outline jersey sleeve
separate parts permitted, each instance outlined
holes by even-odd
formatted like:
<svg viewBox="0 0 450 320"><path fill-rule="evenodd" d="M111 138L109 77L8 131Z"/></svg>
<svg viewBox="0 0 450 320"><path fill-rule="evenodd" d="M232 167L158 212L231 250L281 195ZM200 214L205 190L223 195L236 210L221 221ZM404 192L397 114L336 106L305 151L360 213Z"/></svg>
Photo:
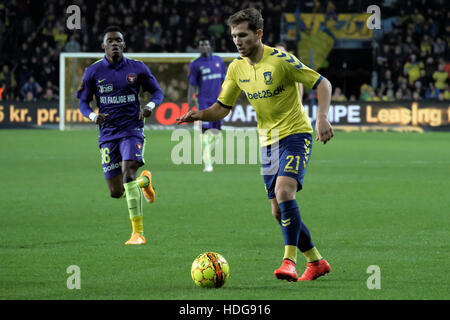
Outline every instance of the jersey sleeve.
<svg viewBox="0 0 450 320"><path fill-rule="evenodd" d="M144 91L151 93L152 96L151 101L153 101L156 105L160 105L162 103L163 99L164 98L163 93L156 79L147 66L142 61L142 70L139 76L139 81L141 86Z"/></svg>
<svg viewBox="0 0 450 320"><path fill-rule="evenodd" d="M305 65L301 61L291 54L288 54L288 59L283 62L283 66L286 72L286 76L293 81L301 83L309 88L316 89L319 84L323 78L319 73Z"/></svg>
<svg viewBox="0 0 450 320"><path fill-rule="evenodd" d="M241 90L237 84L234 77L232 65L231 65L227 72L225 78L224 82L223 82L221 91L217 100L219 104L226 108L231 109L234 105L241 92Z"/></svg>
<svg viewBox="0 0 450 320"><path fill-rule="evenodd" d="M199 68L197 66L194 62L191 62L189 66L188 80L190 85L195 86L199 86L198 79L199 72Z"/></svg>
<svg viewBox="0 0 450 320"><path fill-rule="evenodd" d="M95 83L93 79L92 74L89 69L86 69L84 73L82 81L80 86L77 91L77 98L84 101L89 103L91 101L96 90Z"/></svg>

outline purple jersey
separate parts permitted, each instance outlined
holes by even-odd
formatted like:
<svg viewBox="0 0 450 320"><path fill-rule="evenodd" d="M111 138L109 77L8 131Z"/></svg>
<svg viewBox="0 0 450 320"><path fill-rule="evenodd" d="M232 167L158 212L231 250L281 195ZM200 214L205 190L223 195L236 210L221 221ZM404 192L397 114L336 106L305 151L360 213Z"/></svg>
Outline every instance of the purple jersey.
<svg viewBox="0 0 450 320"><path fill-rule="evenodd" d="M188 77L190 85L198 87L198 95L197 93L198 107L201 110L206 109L216 102L221 90L222 84L225 78L226 72L226 68L222 58L218 56L211 55L207 57L201 56L190 63L190 69Z"/></svg>
<svg viewBox="0 0 450 320"><path fill-rule="evenodd" d="M86 118L93 110L88 106L94 94L99 108L99 113L109 114L104 123L100 124L99 143L122 138L128 136L141 136L144 124L144 120L139 120L140 106L138 95L140 88L151 93L152 95L151 101L158 105L163 101L163 93L157 81L149 69L143 62L129 59L123 56L122 60L117 64L110 63L105 57L86 68L81 86L78 90L77 96L80 101L80 110Z"/></svg>

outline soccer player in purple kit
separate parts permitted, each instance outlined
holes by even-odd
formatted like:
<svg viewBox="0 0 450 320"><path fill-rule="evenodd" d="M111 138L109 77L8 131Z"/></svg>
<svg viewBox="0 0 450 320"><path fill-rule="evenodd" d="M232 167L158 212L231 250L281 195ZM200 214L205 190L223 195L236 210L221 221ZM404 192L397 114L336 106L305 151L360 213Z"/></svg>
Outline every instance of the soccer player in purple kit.
<svg viewBox="0 0 450 320"><path fill-rule="evenodd" d="M111 26L105 29L102 47L105 51L105 57L86 68L81 85L77 93L81 113L99 126L99 145L103 169L111 197L116 198L126 197L130 219L132 224L132 236L125 244L141 245L146 243L146 239L143 233L143 218L142 197L151 204L155 199L155 193L151 180L152 176L150 171L144 170L138 178L136 173L140 167L144 165L144 155L145 137L143 132L144 126L144 119L152 115L152 110L163 101L163 93L157 81L147 66L142 62L126 58L123 54L125 47L124 35L120 28L115 26ZM138 96L140 88L152 94L150 102L141 110ZM93 111L89 104L94 94L99 108L98 115Z"/></svg>
<svg viewBox="0 0 450 320"><path fill-rule="evenodd" d="M220 93L222 84L225 78L226 72L226 67L221 57L213 55L209 39L202 37L199 42L199 47L201 56L191 62L189 68L188 81L189 79L188 98L189 109L192 110L193 106L193 98L194 92L198 89L196 96L198 103L198 109L203 110L209 108L216 100ZM202 140L203 160L205 164L204 172L213 172L211 153L214 148L215 142L215 136L221 128L222 120L210 122L202 122Z"/></svg>

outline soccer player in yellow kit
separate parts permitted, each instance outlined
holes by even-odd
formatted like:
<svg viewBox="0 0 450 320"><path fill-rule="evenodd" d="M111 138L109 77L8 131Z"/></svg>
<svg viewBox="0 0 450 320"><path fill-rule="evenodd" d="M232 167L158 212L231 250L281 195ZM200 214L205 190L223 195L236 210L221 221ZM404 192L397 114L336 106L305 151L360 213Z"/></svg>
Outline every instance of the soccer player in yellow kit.
<svg viewBox="0 0 450 320"><path fill-rule="evenodd" d="M263 164L264 180L274 216L280 224L285 242L285 250L281 267L274 271L274 275L279 279L290 281L304 281L313 280L330 272L330 266L311 241L310 233L302 221L296 198L296 192L301 190L306 167L310 159L313 130L309 119L300 101L297 82L301 82L305 86L316 89L318 93L318 110L316 122L316 141L328 142L333 136L333 130L327 119L332 90L330 82L315 71L302 64L297 58L290 54L262 44L263 28L263 18L258 10L252 8L242 10L231 16L228 20L233 40L240 54L230 65L218 99L210 108L200 111L190 111L176 120L178 124L200 120L205 121L216 121L227 116L242 90L256 111L260 144L272 161L274 152L278 152L275 171L272 165ZM297 255L297 248L304 254L308 265L302 276L298 277L296 269Z"/></svg>

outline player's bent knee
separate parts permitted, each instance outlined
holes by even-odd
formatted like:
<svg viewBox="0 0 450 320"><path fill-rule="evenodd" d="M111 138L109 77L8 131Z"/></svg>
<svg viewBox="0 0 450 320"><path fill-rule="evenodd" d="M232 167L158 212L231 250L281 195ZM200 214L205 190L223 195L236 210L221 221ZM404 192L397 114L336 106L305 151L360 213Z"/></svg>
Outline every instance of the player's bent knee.
<svg viewBox="0 0 450 320"><path fill-rule="evenodd" d="M136 180L137 174L137 172L139 168L139 163L136 161L126 161L126 162L123 169L123 183L126 183Z"/></svg>
<svg viewBox="0 0 450 320"><path fill-rule="evenodd" d="M295 191L293 192L289 189L281 188L277 190L275 190L275 195L278 203L280 203L291 200L295 199Z"/></svg>

